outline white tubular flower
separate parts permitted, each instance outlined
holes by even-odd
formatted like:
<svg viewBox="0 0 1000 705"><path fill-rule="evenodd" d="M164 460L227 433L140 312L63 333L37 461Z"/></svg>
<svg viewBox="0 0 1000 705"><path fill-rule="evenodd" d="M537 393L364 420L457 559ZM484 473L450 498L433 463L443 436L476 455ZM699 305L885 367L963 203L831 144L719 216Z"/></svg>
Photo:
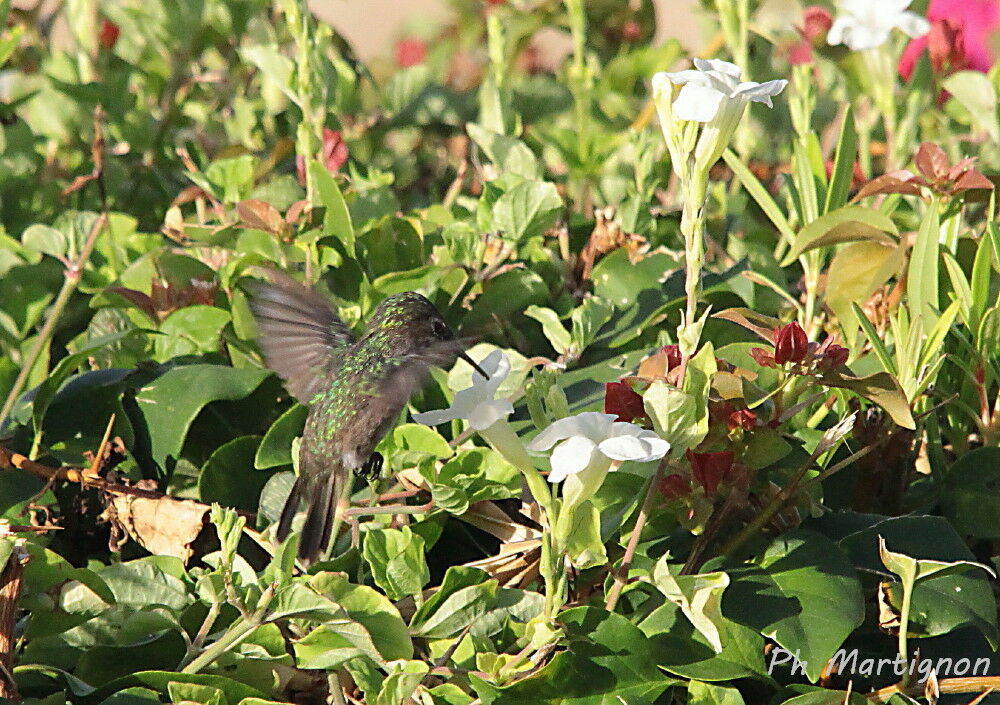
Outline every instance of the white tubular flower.
<svg viewBox="0 0 1000 705"><path fill-rule="evenodd" d="M913 12L907 10L912 0L840 0L838 6L840 11L827 35L827 42L831 45L844 44L854 51L859 51L876 48L887 41L892 30L898 28L910 37L917 37L929 32L929 24L925 18Z"/></svg>
<svg viewBox="0 0 1000 705"><path fill-rule="evenodd" d="M587 412L555 421L535 437L526 447L533 451L544 451L556 446L550 455L551 471L548 478L551 483L560 482L589 468L602 467L607 470L613 461L621 462L627 460L645 462L662 458L669 450L670 444L655 433L630 423L615 421L616 415L595 412Z"/></svg>
<svg viewBox="0 0 1000 705"><path fill-rule="evenodd" d="M490 378L485 380L477 371L473 372L471 387L457 391L449 408L413 414L413 419L418 423L433 426L457 419L465 419L473 430L482 431L489 428L499 421L504 420L513 412L513 407L509 399L495 399L496 392L510 371L510 362L501 350L494 350L478 364Z"/></svg>
<svg viewBox="0 0 1000 705"><path fill-rule="evenodd" d="M662 123L668 114L673 120L705 124L696 146L695 159L700 168L707 170L722 154L729 142L749 102L759 102L773 108L772 97L782 92L787 84L786 80L774 80L763 83L740 81L741 71L737 65L724 61L695 58L694 63L696 69L670 73L661 72L653 76L654 98L658 107ZM664 104L671 94L670 83L683 86L671 105ZM666 131L675 127L662 124L669 145L672 140Z"/></svg>

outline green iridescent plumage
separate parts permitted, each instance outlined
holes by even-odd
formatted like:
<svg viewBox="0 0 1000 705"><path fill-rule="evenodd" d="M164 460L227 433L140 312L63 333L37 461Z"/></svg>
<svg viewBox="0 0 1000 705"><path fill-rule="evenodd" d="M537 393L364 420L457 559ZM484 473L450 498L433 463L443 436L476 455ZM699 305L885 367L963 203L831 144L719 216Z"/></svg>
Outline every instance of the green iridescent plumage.
<svg viewBox="0 0 1000 705"><path fill-rule="evenodd" d="M284 379L287 387L309 410L299 450L299 476L283 510L277 533L280 541L287 535L300 500L308 506L299 546L299 558L310 563L318 557L332 537L333 525L346 505L352 471L366 465L376 445L395 422L411 394L420 386L429 365L450 365L463 349L432 304L420 294L409 292L389 297L372 314L365 334L356 341L322 296L280 273L272 271L270 284L258 283L252 287L251 308L258 323L260 344L268 365Z"/></svg>

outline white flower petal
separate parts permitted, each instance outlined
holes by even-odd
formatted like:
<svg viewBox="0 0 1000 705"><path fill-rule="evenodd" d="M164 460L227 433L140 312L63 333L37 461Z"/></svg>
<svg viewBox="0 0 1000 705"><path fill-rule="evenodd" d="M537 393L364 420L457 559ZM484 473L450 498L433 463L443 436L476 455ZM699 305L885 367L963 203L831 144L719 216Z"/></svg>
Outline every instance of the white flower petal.
<svg viewBox="0 0 1000 705"><path fill-rule="evenodd" d="M526 447L533 451L543 451L552 447L557 441L576 436L591 438L594 442L598 442L606 436L616 416L597 412L585 412L576 415L557 420L539 433Z"/></svg>
<svg viewBox="0 0 1000 705"><path fill-rule="evenodd" d="M672 84L681 85L692 83L702 85L709 85L710 79L706 73L699 71L691 69L677 72L663 73Z"/></svg>
<svg viewBox="0 0 1000 705"><path fill-rule="evenodd" d="M514 411L513 406L509 400L505 399L500 399L481 403L476 406L470 413L467 418L469 425L473 430L480 431L484 430L488 428L498 421L505 419Z"/></svg>
<svg viewBox="0 0 1000 705"><path fill-rule="evenodd" d="M928 21L924 18L912 12L903 12L897 19L895 26L912 38L921 36L929 32L930 27Z"/></svg>
<svg viewBox="0 0 1000 705"><path fill-rule="evenodd" d="M581 436L574 436L559 444L553 451L550 459L551 471L548 478L549 482L554 483L563 481L568 475L577 473L589 466L596 447L595 443L589 439Z"/></svg>
<svg viewBox="0 0 1000 705"><path fill-rule="evenodd" d="M663 72L657 72L652 78L652 84L654 96L662 93L666 93L669 95L672 91L673 83L670 78L670 74Z"/></svg>
<svg viewBox="0 0 1000 705"><path fill-rule="evenodd" d="M651 431L642 429L638 434L623 435L610 438L599 444L599 448L602 453L613 460L623 461L630 460L638 462L646 462L663 457L670 450L670 444Z"/></svg>
<svg viewBox="0 0 1000 705"><path fill-rule="evenodd" d="M709 122L718 114L721 103L727 97L713 87L690 83L684 85L673 104L674 115L677 119L701 122Z"/></svg>
<svg viewBox="0 0 1000 705"><path fill-rule="evenodd" d="M430 426L435 426L460 417L452 413L452 409L442 409L412 414L413 420L418 423Z"/></svg>
<svg viewBox="0 0 1000 705"><path fill-rule="evenodd" d="M698 70L704 72L717 72L739 79L742 73L741 69L736 65L726 61L715 59L711 59L707 60L699 58L694 58L694 64Z"/></svg>
<svg viewBox="0 0 1000 705"><path fill-rule="evenodd" d="M735 91L734 96L738 95L752 101L764 103L769 107L773 107L771 97L780 94L787 85L787 80L777 80L769 81L763 84L750 82L741 84Z"/></svg>

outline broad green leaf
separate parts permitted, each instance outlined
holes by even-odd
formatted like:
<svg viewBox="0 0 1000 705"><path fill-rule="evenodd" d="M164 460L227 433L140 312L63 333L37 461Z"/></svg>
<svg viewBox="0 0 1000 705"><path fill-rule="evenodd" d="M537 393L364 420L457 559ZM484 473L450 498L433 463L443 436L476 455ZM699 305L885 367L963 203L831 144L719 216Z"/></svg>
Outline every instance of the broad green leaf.
<svg viewBox="0 0 1000 705"><path fill-rule="evenodd" d="M595 506L589 501L585 501L572 508L572 518L567 547L567 554L575 567L581 570L607 564L607 556L604 545L601 539L600 524L600 514Z"/></svg>
<svg viewBox="0 0 1000 705"><path fill-rule="evenodd" d="M959 457L949 468L945 477L942 498L944 512L960 534L986 540L1000 540L1000 448L983 447L975 449Z"/></svg>
<svg viewBox="0 0 1000 705"><path fill-rule="evenodd" d="M424 554L424 539L412 531L407 525L400 530L394 529L375 529L365 534L362 554L372 572L373 579L385 592L390 599L397 600L420 593L423 587L430 580L429 571Z"/></svg>
<svg viewBox="0 0 1000 705"><path fill-rule="evenodd" d="M548 229L554 225L563 208L563 203L553 183L538 181L527 181L514 186L502 194L493 207L493 226L505 234L508 238L521 242L531 237L543 234Z"/></svg>
<svg viewBox="0 0 1000 705"><path fill-rule="evenodd" d="M318 202L313 205L321 205L325 208L324 223L325 233L336 236L341 242L348 256L355 257L355 235L351 217L344 199L336 180L330 172L316 160L309 160L309 167L310 177L314 180Z"/></svg>
<svg viewBox="0 0 1000 705"><path fill-rule="evenodd" d="M599 329L608 322L614 309L610 303L600 298L591 296L585 299L571 314L571 338L574 349L579 356L594 340Z"/></svg>
<svg viewBox="0 0 1000 705"><path fill-rule="evenodd" d="M412 658L413 654L413 646L405 624L396 608L385 596L368 586L350 584L345 574L324 572L310 578L310 586L323 595L327 596L342 607L350 618L366 628L381 657L387 660Z"/></svg>
<svg viewBox="0 0 1000 705"><path fill-rule="evenodd" d="M469 678L482 701L497 705L613 705L625 702L629 705L652 705L667 688L681 682L662 673L656 666L656 651L650 640L623 616L593 607L577 607L561 612L558 619L568 634L568 650L556 654L543 668L512 685L500 688L475 676Z"/></svg>
<svg viewBox="0 0 1000 705"><path fill-rule="evenodd" d="M744 705L744 701L740 691L735 688L715 685L695 680L691 680L688 685L688 705Z"/></svg>
<svg viewBox="0 0 1000 705"><path fill-rule="evenodd" d="M172 703L193 702L204 705L228 705L224 693L221 689L211 686L188 683L170 682L167 691Z"/></svg>
<svg viewBox="0 0 1000 705"><path fill-rule="evenodd" d="M245 368L237 369L217 365L199 364L176 367L170 370L136 391L136 400L147 424L152 458L159 466L164 467L168 458L178 458L190 425L205 405L218 400L235 400L244 398L256 389L270 373L266 370Z"/></svg>
<svg viewBox="0 0 1000 705"><path fill-rule="evenodd" d="M525 315L539 322L547 339L559 355L565 355L570 352L572 344L571 333L564 327L555 311L549 308L532 305L524 310Z"/></svg>
<svg viewBox="0 0 1000 705"><path fill-rule="evenodd" d="M220 348L220 337L223 329L231 320L229 312L212 306L200 305L191 305L173 312L164 319L159 328L161 335L152 337L157 361L164 362L174 357L215 352Z"/></svg>
<svg viewBox="0 0 1000 705"><path fill-rule="evenodd" d="M675 575L671 573L667 560L670 555L666 555L656 563L653 570L652 581L668 600L678 605L684 614L696 629L702 634L717 653L721 652L723 647L717 623L722 619L721 605L723 593L730 584L730 578L725 572L715 572L696 575Z"/></svg>
<svg viewBox="0 0 1000 705"><path fill-rule="evenodd" d="M864 303L874 291L898 271L904 252L898 245L875 242L856 242L843 247L834 256L828 268L825 300L830 309L836 314L849 344L853 343L857 333L857 327L854 322L852 305Z"/></svg>
<svg viewBox="0 0 1000 705"><path fill-rule="evenodd" d="M952 95L967 110L974 125L987 132L995 143L1000 143L1000 126L997 115L997 93L993 83L985 74L977 71L960 71L943 80L941 85L943 89Z"/></svg>
<svg viewBox="0 0 1000 705"><path fill-rule="evenodd" d="M674 387L661 380L654 381L643 395L644 408L649 416L657 433L671 444L671 454L675 457L681 456L686 450L695 446L703 440L708 432L708 417L707 402L712 376L716 370L714 349L711 343L707 343L689 360L683 390Z"/></svg>
<svg viewBox="0 0 1000 705"><path fill-rule="evenodd" d="M252 511L257 507L260 495L272 472L254 470L254 458L260 443L260 436L240 436L218 447L210 456L203 466L198 479L198 490L201 501L207 503L215 502L247 511Z"/></svg>
<svg viewBox="0 0 1000 705"><path fill-rule="evenodd" d="M410 628L422 631L426 628L422 626L433 615L450 596L465 588L482 584L489 580L489 575L481 569L464 566L450 566L446 571L440 586L417 610L410 621Z"/></svg>
<svg viewBox="0 0 1000 705"><path fill-rule="evenodd" d="M966 560L948 561L942 561L926 559L917 559L905 554L889 550L883 537L879 536L879 552L883 565L900 578L904 584L914 585L918 582L934 576L943 576L963 572L971 568L979 568L988 573L992 578L996 579L996 574L992 569L984 564Z"/></svg>
<svg viewBox="0 0 1000 705"><path fill-rule="evenodd" d="M531 150L520 140L513 136L500 134L473 123L467 123L466 128L469 135L501 172L515 174L523 177L528 180L535 180L541 176L537 160Z"/></svg>
<svg viewBox="0 0 1000 705"><path fill-rule="evenodd" d="M890 416L896 424L904 428L912 429L916 427L909 404L903 391L895 377L887 372L881 372L863 377L853 377L834 372L827 372L820 379L826 386L848 389L883 408Z"/></svg>
<svg viewBox="0 0 1000 705"><path fill-rule="evenodd" d="M857 206L845 206L819 217L800 230L796 236L788 253L782 261L780 266L785 267L792 263L802 254L812 249L844 243L865 241L888 244L896 242L892 236L898 235L898 230L892 220L878 210Z"/></svg>
<svg viewBox="0 0 1000 705"><path fill-rule="evenodd" d="M382 687L375 700L373 705L402 705L410 700L410 697L427 674L430 667L423 661L396 661L389 664L387 668L388 674L383 682Z"/></svg>
<svg viewBox="0 0 1000 705"><path fill-rule="evenodd" d="M294 643L294 651L299 668L307 668L329 670L339 668L347 661L359 656L366 656L380 663L382 659L373 642L369 633L361 624L348 620L328 620Z"/></svg>
<svg viewBox="0 0 1000 705"><path fill-rule="evenodd" d="M21 237L21 244L27 251L39 253L61 259L65 258L68 254L69 242L66 236L60 231L50 226L42 224L33 224L26 229Z"/></svg>
<svg viewBox="0 0 1000 705"><path fill-rule="evenodd" d="M292 441L301 434L308 411L306 407L296 404L285 411L270 427L265 434L256 452L254 460L254 467L259 470L268 469L278 466L292 464L291 449Z"/></svg>
<svg viewBox="0 0 1000 705"><path fill-rule="evenodd" d="M774 540L754 567L730 569L731 583L724 595L724 609L728 617L756 629L802 661L809 679L816 681L827 662L851 633L862 623L864 616L864 599L854 568L844 554L832 541L817 533L797 529Z"/></svg>

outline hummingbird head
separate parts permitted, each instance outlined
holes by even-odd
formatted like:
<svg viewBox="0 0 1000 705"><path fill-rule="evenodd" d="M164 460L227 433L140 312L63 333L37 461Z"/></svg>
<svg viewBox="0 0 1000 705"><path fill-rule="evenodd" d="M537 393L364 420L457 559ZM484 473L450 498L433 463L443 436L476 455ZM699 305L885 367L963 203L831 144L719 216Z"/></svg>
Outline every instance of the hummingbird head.
<svg viewBox="0 0 1000 705"><path fill-rule="evenodd" d="M457 357L466 361L477 371L488 379L486 373L462 351L464 341L456 339L454 333L431 302L423 295L413 292L406 292L388 297L378 306L369 319L366 335L376 335L381 338L389 353L396 357L413 356L426 356L431 364L448 365Z"/></svg>

